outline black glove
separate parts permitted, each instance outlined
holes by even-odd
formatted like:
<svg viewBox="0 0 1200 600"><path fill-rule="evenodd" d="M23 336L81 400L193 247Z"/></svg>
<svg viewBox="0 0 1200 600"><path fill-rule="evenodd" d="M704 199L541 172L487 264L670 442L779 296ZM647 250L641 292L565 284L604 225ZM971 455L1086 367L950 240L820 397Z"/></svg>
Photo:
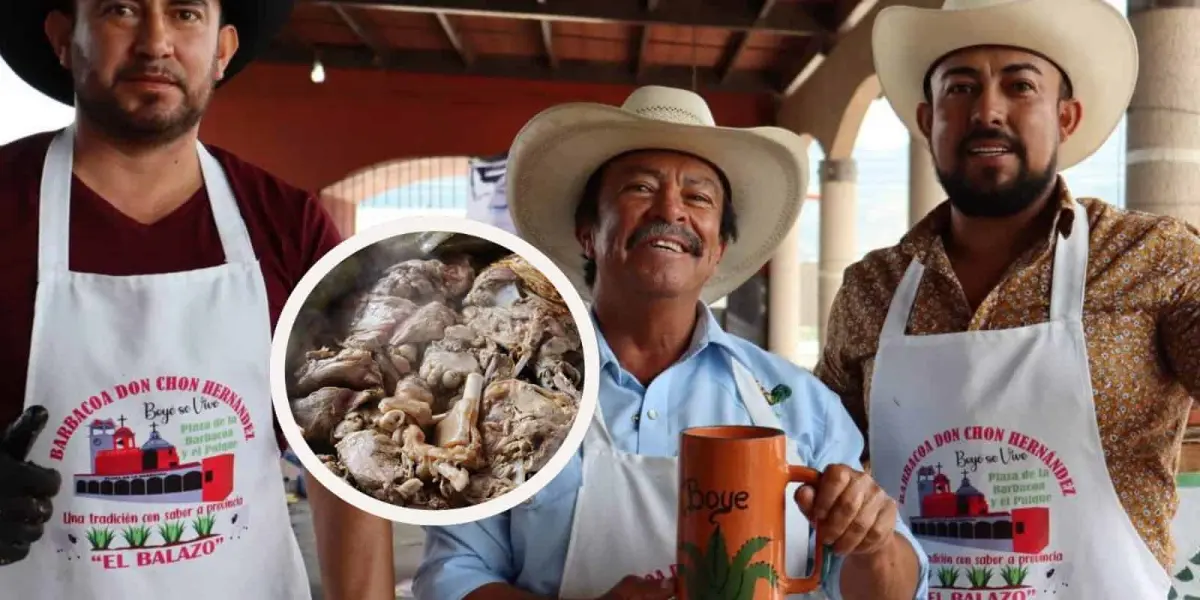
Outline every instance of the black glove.
<svg viewBox="0 0 1200 600"><path fill-rule="evenodd" d="M43 407L34 406L27 409L5 432L0 441L0 566L22 560L28 555L31 545L42 537L45 523L51 518L52 509L51 499L60 491L61 477L56 470L40 467L26 460L35 439L47 423L48 413Z"/></svg>

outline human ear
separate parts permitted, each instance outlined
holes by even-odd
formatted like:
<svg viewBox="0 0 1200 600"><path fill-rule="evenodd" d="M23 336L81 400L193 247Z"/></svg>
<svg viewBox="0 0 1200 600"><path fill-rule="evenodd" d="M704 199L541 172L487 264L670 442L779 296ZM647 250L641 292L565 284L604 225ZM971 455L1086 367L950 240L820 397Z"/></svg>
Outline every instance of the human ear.
<svg viewBox="0 0 1200 600"><path fill-rule="evenodd" d="M1066 140L1077 130L1082 118L1082 104L1078 99L1072 98L1058 101L1058 119L1060 143Z"/></svg>
<svg viewBox="0 0 1200 600"><path fill-rule="evenodd" d="M215 76L218 81L224 78L224 74L225 70L239 48L239 39L237 31L235 27L231 25L226 25L221 28L218 35L217 57L218 65Z"/></svg>
<svg viewBox="0 0 1200 600"><path fill-rule="evenodd" d="M69 70L71 66L71 40L73 33L73 22L71 17L58 10L51 10L44 21L44 31L62 67Z"/></svg>

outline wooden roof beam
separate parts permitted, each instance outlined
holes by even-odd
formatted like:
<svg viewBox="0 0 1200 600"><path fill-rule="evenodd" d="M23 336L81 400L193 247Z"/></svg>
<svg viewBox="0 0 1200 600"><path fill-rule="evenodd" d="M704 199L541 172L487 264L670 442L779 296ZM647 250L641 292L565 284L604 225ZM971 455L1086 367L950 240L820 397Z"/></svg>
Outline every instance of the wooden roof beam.
<svg viewBox="0 0 1200 600"><path fill-rule="evenodd" d="M381 42L367 26L351 13L349 8L336 4L329 6L361 42L374 52L374 64L379 67L386 61L389 50L387 46Z"/></svg>
<svg viewBox="0 0 1200 600"><path fill-rule="evenodd" d="M878 0L840 0L838 3L838 9L835 17L836 33L843 34L849 31L858 25L870 12L878 4Z"/></svg>
<svg viewBox="0 0 1200 600"><path fill-rule="evenodd" d="M475 56L472 50L464 43L459 34L446 13L436 12L435 16L447 40L454 49L465 66L470 67L475 63Z"/></svg>
<svg viewBox="0 0 1200 600"><path fill-rule="evenodd" d="M396 50L390 54L383 68L400 72L476 76L528 80L633 85L653 84L690 89L692 85L692 68L688 66L648 66L640 78L624 63L570 60L558 59L558 68L551 68L540 56L492 55L478 55L469 70L464 67L458 54L452 51ZM373 67L370 50L360 46L322 46L314 48L277 41L261 55L260 61L311 66L314 50L319 52L326 69L360 69ZM760 73L738 72L722 83L713 68L698 68L697 83L707 90L742 93L770 94L775 92L773 83Z"/></svg>
<svg viewBox="0 0 1200 600"><path fill-rule="evenodd" d="M731 30L756 30L788 36L810 36L825 30L802 3L781 3L773 10L768 18L759 23L757 11L743 10L729 3L689 2L671 2L647 12L645 0L577 0L571 3L543 3L535 0L372 0L307 0L316 4L335 4L381 10L524 19L600 23L620 23L640 25L673 25L707 27Z"/></svg>
<svg viewBox="0 0 1200 600"><path fill-rule="evenodd" d="M718 73L722 81L726 80L733 71L736 64L747 47L751 35L751 31L737 31L730 36L730 40L718 65ZM776 4L776 0L762 0L759 4L759 8L755 22L757 24L765 23L768 16Z"/></svg>
<svg viewBox="0 0 1200 600"><path fill-rule="evenodd" d="M811 4L810 13L814 20L823 26L825 30L837 36L846 34L860 23L878 4L878 0L830 0L823 2Z"/></svg>
<svg viewBox="0 0 1200 600"><path fill-rule="evenodd" d="M539 22L542 43L547 63L552 70L558 68L558 58L554 46L553 39L552 22L543 20Z"/></svg>
<svg viewBox="0 0 1200 600"><path fill-rule="evenodd" d="M635 34L632 52L634 57L633 66L633 71L636 78L640 79L645 73L648 66L646 56L650 38L650 30L648 26L640 26Z"/></svg>
<svg viewBox="0 0 1200 600"><path fill-rule="evenodd" d="M812 37L793 61L789 61L779 80L777 92L785 97L792 95L812 74L823 61L831 49L832 44L828 35L820 35Z"/></svg>
<svg viewBox="0 0 1200 600"><path fill-rule="evenodd" d="M633 63L633 71L635 75L635 79L640 81L647 68L646 53L649 44L650 36L650 32L649 25L639 25L633 40L633 46L631 50L631 54L634 58ZM644 0L644 12L651 13L657 10L659 4L659 0Z"/></svg>

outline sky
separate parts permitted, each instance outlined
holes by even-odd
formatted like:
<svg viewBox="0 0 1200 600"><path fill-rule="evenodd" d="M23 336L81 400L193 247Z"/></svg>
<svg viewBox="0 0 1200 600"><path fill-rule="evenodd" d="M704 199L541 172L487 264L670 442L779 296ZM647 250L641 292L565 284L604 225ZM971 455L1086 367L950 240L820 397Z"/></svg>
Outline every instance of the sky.
<svg viewBox="0 0 1200 600"><path fill-rule="evenodd" d="M0 59L0 145L6 144L14 140L39 132L59 129L69 124L73 118L73 109L48 98L26 84Z"/></svg>

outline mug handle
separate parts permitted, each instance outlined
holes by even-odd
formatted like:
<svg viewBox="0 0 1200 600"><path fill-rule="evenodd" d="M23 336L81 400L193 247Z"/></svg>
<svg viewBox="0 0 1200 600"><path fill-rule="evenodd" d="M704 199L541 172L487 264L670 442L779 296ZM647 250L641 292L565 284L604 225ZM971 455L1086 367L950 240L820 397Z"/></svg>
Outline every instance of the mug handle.
<svg viewBox="0 0 1200 600"><path fill-rule="evenodd" d="M822 583L823 569L825 565L825 546L817 542L815 546L815 552L812 575L804 578L785 577L783 582L787 595L807 593L819 589ZM808 467L788 465L788 482L810 485L815 484L819 481L821 476L820 472ZM813 527L813 534L819 539L818 532L818 527L814 522Z"/></svg>

